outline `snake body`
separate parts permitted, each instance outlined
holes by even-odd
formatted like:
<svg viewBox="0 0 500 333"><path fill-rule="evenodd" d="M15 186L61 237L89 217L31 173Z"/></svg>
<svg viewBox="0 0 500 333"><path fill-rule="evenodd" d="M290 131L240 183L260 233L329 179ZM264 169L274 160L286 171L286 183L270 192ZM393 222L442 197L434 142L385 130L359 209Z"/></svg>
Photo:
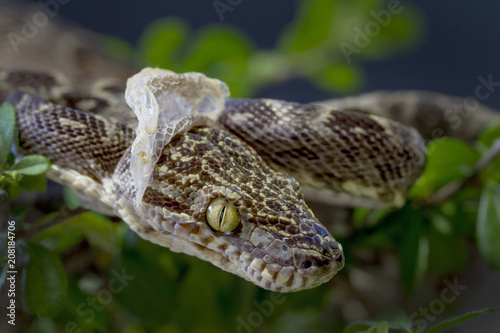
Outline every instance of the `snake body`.
<svg viewBox="0 0 500 333"><path fill-rule="evenodd" d="M310 198L341 204L394 207L402 205L408 189L421 172L425 159L424 141L416 130L392 120L365 113L366 108L357 108L347 99L344 106L336 100L335 107L263 99L249 100L228 100L217 127L195 126L187 132L176 135L162 150L139 206L132 203L136 190L130 171L131 147L136 135L137 122L123 98L125 78L131 71L113 70L121 67L94 52L87 52L86 44L72 41L74 54L84 55L100 68L110 67L105 76L93 72L85 61L85 71L50 70L32 60L25 69L21 61L2 48L2 59L11 59L0 67L0 98L16 107L21 148L26 152L45 155L53 162L48 176L57 182L72 187L81 197L86 207L108 214L120 216L139 236L175 251L196 256L267 289L282 292L296 291L314 287L331 279L344 265L342 247L323 226L306 204L303 193ZM221 226L232 206L238 213L237 225L229 231L215 227L209 221L209 211L218 198L226 202L218 212ZM11 30L20 17L9 12L3 15Z"/></svg>
<svg viewBox="0 0 500 333"><path fill-rule="evenodd" d="M87 113L49 103L30 95L15 92L7 99L18 111L21 147L26 151L45 155L53 162L50 177L75 189L94 208L107 213L113 212L122 218L142 237L176 251L196 256L235 274L239 275L267 289L284 292L310 288L329 280L344 264L342 248L319 222L303 200L298 183L291 177L273 171L251 147L226 131L213 128L196 128L185 134L177 136L165 147L142 200L143 206L139 210L132 202L134 188L130 172L130 146L135 132L128 127ZM207 206L219 196L232 201L241 215L241 226L236 232L228 234L213 231L206 221Z"/></svg>

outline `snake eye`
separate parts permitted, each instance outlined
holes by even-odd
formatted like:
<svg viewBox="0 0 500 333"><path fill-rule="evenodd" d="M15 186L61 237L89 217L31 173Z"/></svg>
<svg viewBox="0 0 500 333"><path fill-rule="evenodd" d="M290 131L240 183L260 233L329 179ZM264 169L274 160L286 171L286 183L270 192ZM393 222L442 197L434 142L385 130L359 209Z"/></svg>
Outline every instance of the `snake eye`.
<svg viewBox="0 0 500 333"><path fill-rule="evenodd" d="M240 223L240 215L237 209L234 204L223 198L215 198L210 204L207 211L206 218L207 222L213 230L228 233L232 232L237 229Z"/></svg>

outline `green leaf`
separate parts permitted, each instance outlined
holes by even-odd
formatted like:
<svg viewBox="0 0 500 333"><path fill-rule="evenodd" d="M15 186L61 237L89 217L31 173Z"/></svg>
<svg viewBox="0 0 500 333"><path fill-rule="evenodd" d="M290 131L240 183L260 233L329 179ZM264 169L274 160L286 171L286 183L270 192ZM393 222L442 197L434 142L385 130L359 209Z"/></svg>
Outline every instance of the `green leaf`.
<svg viewBox="0 0 500 333"><path fill-rule="evenodd" d="M476 142L476 146L479 151L486 155L487 154L492 153L492 148L493 144L496 140L500 138L500 121L496 121L482 131L478 138ZM484 182L488 182L488 180L492 180L498 184L500 184L500 157L497 156L482 170L481 174L481 178Z"/></svg>
<svg viewBox="0 0 500 333"><path fill-rule="evenodd" d="M14 140L15 132L16 121L15 110L11 104L5 104L0 107L0 171L6 162Z"/></svg>
<svg viewBox="0 0 500 333"><path fill-rule="evenodd" d="M12 166L11 171L17 171L22 174L27 175L42 175L47 171L50 166L50 162L46 157L39 155L30 155L24 157L18 162Z"/></svg>
<svg viewBox="0 0 500 333"><path fill-rule="evenodd" d="M419 45L422 40L425 24L416 6L410 3L404 3L404 9L399 13L390 16L389 23L385 26L380 26L380 30L378 34L370 38L370 42L366 47L361 49L360 58L372 61L386 59L391 55L412 49ZM371 12L370 15L365 21L363 25L359 25L366 31L367 25L373 26L373 22L377 21ZM386 10L386 8L379 7L378 9L374 9L374 12L378 12L381 10ZM388 3L381 2L385 5Z"/></svg>
<svg viewBox="0 0 500 333"><path fill-rule="evenodd" d="M388 333L389 329L388 323L385 321L383 321L378 323L375 325L374 325L368 329L368 333Z"/></svg>
<svg viewBox="0 0 500 333"><path fill-rule="evenodd" d="M361 69L351 65L339 63L330 66L326 68L323 68L317 73L311 77L312 82L313 82L321 88L328 92L339 92L337 91L347 92L355 90L361 87L363 79L363 73Z"/></svg>
<svg viewBox="0 0 500 333"><path fill-rule="evenodd" d="M242 32L224 25L218 24L217 25L207 26L194 37L186 53L185 61L182 65L182 72L191 71L202 72L208 76L221 80L228 84L232 96L239 97L243 97L248 96L251 90L251 82L247 68L249 60L254 48L249 38Z"/></svg>
<svg viewBox="0 0 500 333"><path fill-rule="evenodd" d="M60 223L62 224L55 225L40 232L34 236L32 240L37 243L41 244L52 251L57 254L66 251L77 244L85 240L85 236L83 232L71 226L67 225L67 223ZM48 214L36 221L34 225L39 226L49 221L57 216L59 212L54 212Z"/></svg>
<svg viewBox="0 0 500 333"><path fill-rule="evenodd" d="M447 137L441 139L435 140L429 143L428 147L427 160L425 169L421 176L413 187L410 192L412 196L425 197L429 195L450 182L456 180L461 180L469 176L480 157L479 153L467 144L457 139Z"/></svg>
<svg viewBox="0 0 500 333"><path fill-rule="evenodd" d="M482 149L486 150L487 148L491 147L496 138L500 138L500 121L495 121L497 122L492 123L481 132L477 139L477 143L481 144L482 145Z"/></svg>
<svg viewBox="0 0 500 333"><path fill-rule="evenodd" d="M288 53L303 52L308 51L321 45L329 41L329 38L332 32L332 25L334 21L336 10L339 6L338 1L324 0L309 0L305 1L300 1L299 6L297 10L298 16L286 30L282 33L279 41L280 49Z"/></svg>
<svg viewBox="0 0 500 333"><path fill-rule="evenodd" d="M500 310L500 308L485 308L485 309L473 311L464 314L447 320L436 325L430 328L425 332L428 333L434 333L453 326L460 323L471 319L483 314L495 312L499 310Z"/></svg>
<svg viewBox="0 0 500 333"><path fill-rule="evenodd" d="M496 270L500 270L500 186L496 185L492 188L488 187L484 189L481 198L478 212L476 233L476 237L479 249L481 253L491 267Z"/></svg>
<svg viewBox="0 0 500 333"><path fill-rule="evenodd" d="M182 45L187 39L190 28L188 24L183 20L175 17L168 17L150 23L141 36L139 42L142 59L142 62L147 65L169 69L174 71L179 69L179 61L181 58L179 53Z"/></svg>
<svg viewBox="0 0 500 333"><path fill-rule="evenodd" d="M16 198L21 194L23 190L30 191L44 192L46 189L47 181L45 175L41 175L33 176L27 175L22 177L17 185L12 186L8 189L12 198Z"/></svg>
<svg viewBox="0 0 500 333"><path fill-rule="evenodd" d="M88 212L66 221L66 224L71 226L78 230L82 231L91 245L101 249L109 253L113 254L117 252L119 248L118 225L112 223L107 219L92 212Z"/></svg>
<svg viewBox="0 0 500 333"><path fill-rule="evenodd" d="M428 268L429 245L427 236L425 235L424 222L421 216L416 211L407 221L407 227L402 234L399 252L399 256L402 284L405 289L410 292L414 290L420 283Z"/></svg>
<svg viewBox="0 0 500 333"><path fill-rule="evenodd" d="M23 271L22 287L25 301L29 311L43 317L53 316L61 309L67 297L68 283L66 272L59 258L53 253L42 246L37 244L29 243L29 259Z"/></svg>
<svg viewBox="0 0 500 333"><path fill-rule="evenodd" d="M82 203L80 198L76 193L75 191L70 188L64 185L63 190L63 198L66 206L71 209L73 210L77 208L82 206Z"/></svg>

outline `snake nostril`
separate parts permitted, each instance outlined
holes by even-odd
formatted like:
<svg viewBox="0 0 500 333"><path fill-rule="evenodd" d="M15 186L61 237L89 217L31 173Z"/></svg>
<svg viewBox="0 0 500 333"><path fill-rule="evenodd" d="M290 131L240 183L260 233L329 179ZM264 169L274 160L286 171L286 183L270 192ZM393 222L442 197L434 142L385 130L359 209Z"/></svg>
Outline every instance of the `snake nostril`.
<svg viewBox="0 0 500 333"><path fill-rule="evenodd" d="M344 262L344 258L342 253L338 256L337 261L337 262L342 263Z"/></svg>
<svg viewBox="0 0 500 333"><path fill-rule="evenodd" d="M311 267L312 266L312 262L311 260L307 260L303 262L302 267L305 269L307 269Z"/></svg>

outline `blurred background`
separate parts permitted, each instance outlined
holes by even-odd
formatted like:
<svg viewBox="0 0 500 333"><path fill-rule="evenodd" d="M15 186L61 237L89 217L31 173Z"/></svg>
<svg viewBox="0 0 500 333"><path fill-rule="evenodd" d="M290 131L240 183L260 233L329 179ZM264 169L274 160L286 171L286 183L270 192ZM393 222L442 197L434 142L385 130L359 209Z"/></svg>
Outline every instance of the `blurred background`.
<svg viewBox="0 0 500 333"><path fill-rule="evenodd" d="M320 89L304 80L291 80L283 84L258 91L259 96L289 99L305 102L328 98L346 93L384 89L423 89L463 96L473 95L478 75L498 74L499 66L498 62L500 31L500 2L489 0L479 2L470 0L410 1L393 1L401 4L402 12L391 17L391 23L380 32L359 54L353 54L352 69L358 76L335 84L343 87L342 91ZM139 3L131 2L89 0L84 2L72 0L59 8L62 16L93 31L118 37L136 46L146 28L155 20L167 17L176 17L181 20L188 41L202 34L203 30L222 23L235 28L247 38L254 50L269 51L278 49L299 53L324 43L331 47L328 60L340 65L346 65L346 61L341 57L339 44L343 41L354 46L354 28L358 26L364 30L366 24L374 19L369 11L387 9L383 1L323 1L319 6L322 13L307 23L307 27L300 32L302 39L295 42L285 41L284 34L298 27L297 19L304 18L307 2L280 0L233 1L236 6L220 7L221 17L215 8L216 1L164 1L144 0ZM486 104L499 107L500 94L493 94Z"/></svg>
<svg viewBox="0 0 500 333"><path fill-rule="evenodd" d="M332 1L247 0L219 1L144 0L137 2L86 0L72 0L59 7L59 16L104 36L103 46L109 54L138 67L147 65L168 68L178 72L198 71L227 82L234 97L262 97L308 102L383 89L415 89L435 91L464 97L474 96L481 77L500 83L500 3L494 0L477 1L465 0L384 1L380 0ZM489 269L466 234L459 243L442 249L446 253L417 281L404 282L401 272L401 258L391 246L384 247L385 239L354 238L348 227L335 225L333 210L329 221L332 231L347 247L351 261L341 273L324 286L295 294L275 295L196 259L174 253L141 240L122 223L110 223L103 217L88 213L70 223L49 229L35 239L61 256L69 277L67 304L56 315L41 319L26 313L22 330L33 332L61 332L71 322L84 332L343 332L356 332L355 328L344 330L347 324L360 320L385 319L418 322L429 327L442 319L467 311L500 305L500 274ZM461 325L446 332L500 332L500 315L492 314ZM133 278L124 288L104 301L102 290L109 289L108 281L124 268ZM482 103L500 109L500 84L491 84L490 97ZM456 291L453 301L443 302L441 292L457 282L466 289ZM95 308L88 301L89 297L100 300ZM448 266L450 256L461 259ZM72 194L66 194L66 203L71 203Z"/></svg>

